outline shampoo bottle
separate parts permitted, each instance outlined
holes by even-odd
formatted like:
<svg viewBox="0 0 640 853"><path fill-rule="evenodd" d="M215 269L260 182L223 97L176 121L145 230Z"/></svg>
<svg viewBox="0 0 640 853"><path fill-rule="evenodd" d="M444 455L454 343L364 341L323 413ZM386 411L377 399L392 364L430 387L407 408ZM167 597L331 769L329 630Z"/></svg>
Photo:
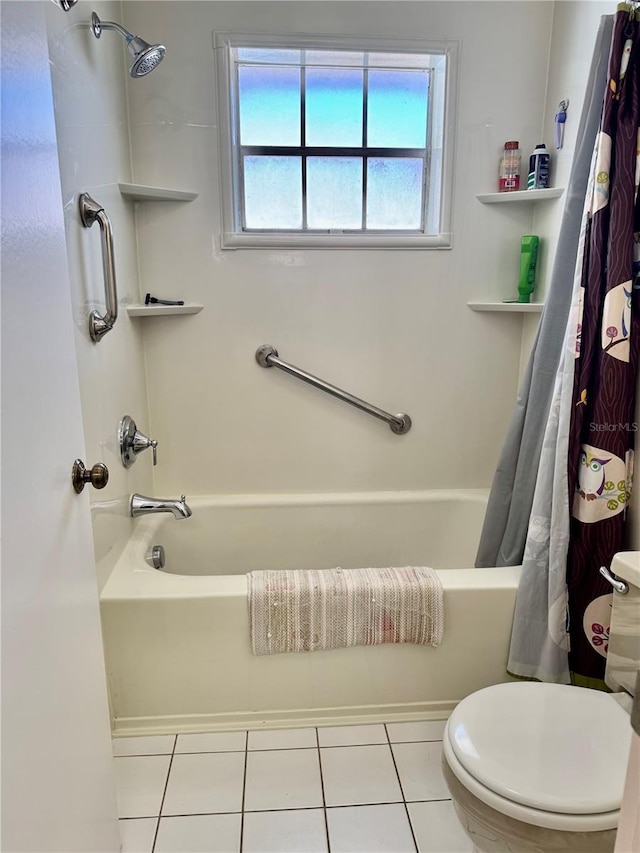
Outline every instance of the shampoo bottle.
<svg viewBox="0 0 640 853"><path fill-rule="evenodd" d="M518 303L529 303L535 284L535 275L539 244L539 237L534 235L526 235L521 237L520 266L520 271L518 285Z"/></svg>

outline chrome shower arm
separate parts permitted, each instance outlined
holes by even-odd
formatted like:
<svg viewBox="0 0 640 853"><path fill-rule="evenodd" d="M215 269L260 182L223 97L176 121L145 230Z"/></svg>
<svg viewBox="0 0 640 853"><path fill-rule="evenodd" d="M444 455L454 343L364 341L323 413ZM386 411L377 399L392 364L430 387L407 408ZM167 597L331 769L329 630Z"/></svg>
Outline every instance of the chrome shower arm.
<svg viewBox="0 0 640 853"><path fill-rule="evenodd" d="M94 34L96 38L100 38L103 29L112 29L118 32L128 41L135 37L121 26L115 22L103 21L99 18L95 12L92 14L91 25Z"/></svg>

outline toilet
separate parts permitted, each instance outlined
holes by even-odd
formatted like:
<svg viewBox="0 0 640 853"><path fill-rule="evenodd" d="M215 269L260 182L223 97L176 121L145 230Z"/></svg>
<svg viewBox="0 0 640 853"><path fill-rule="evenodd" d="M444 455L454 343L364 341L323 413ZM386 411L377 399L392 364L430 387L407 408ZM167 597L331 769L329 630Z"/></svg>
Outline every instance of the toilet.
<svg viewBox="0 0 640 853"><path fill-rule="evenodd" d="M625 583L628 593L614 592L605 680L614 693L565 685L521 681L495 685L471 694L457 705L447 723L443 739L443 770L458 818L477 851L531 853L613 851L631 740L630 710L640 661L640 552L616 554L610 570Z"/></svg>

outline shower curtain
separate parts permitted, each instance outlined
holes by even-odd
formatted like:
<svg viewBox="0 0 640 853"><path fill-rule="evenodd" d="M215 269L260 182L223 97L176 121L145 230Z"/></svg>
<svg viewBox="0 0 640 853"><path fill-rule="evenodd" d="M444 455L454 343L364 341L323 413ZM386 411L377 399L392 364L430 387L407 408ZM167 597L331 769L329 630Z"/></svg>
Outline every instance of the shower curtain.
<svg viewBox="0 0 640 853"><path fill-rule="evenodd" d="M596 40L577 137L576 149L567 188L565 206L545 308L494 477L476 559L476 566L483 567L518 565L522 562L536 484L545 428L554 392L556 378L563 351L563 338L570 310L576 260L581 232L581 224L593 150L597 134L606 82L608 49L611 42L613 16L602 17Z"/></svg>
<svg viewBox="0 0 640 853"><path fill-rule="evenodd" d="M633 266L635 197L635 182L639 118L637 24L626 11L617 13L611 33L611 19L602 19L587 91L594 95L586 102L547 304L529 368L495 478L476 565L524 564L516 604L508 670L514 675L564 683L576 682L602 687L611 593L597 569L623 547L623 522L631 486L633 408L640 334ZM589 186L585 197L588 151L592 150ZM583 201L581 223L577 228L576 206L581 195ZM610 46L608 74L604 63ZM568 274L569 262L576 274ZM567 294L573 278L573 294ZM562 337L559 323L566 327Z"/></svg>
<svg viewBox="0 0 640 853"><path fill-rule="evenodd" d="M640 175L640 23L625 11L617 11L610 58L609 82L595 154L594 178L589 196L590 207L579 295L580 312L576 329L577 344L568 457L568 491L572 518L567 566L567 582L570 644L569 663L573 682L603 688L612 592L609 584L598 573L599 566L609 566L613 555L624 547L624 522L632 484L635 393L640 339L640 293L637 279L640 268L640 199L637 194Z"/></svg>

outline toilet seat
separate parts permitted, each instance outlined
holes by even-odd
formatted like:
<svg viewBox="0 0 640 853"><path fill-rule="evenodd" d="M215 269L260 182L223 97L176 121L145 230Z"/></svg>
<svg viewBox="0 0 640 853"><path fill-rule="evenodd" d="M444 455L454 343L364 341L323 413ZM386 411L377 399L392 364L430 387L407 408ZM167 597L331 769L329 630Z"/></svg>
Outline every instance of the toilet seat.
<svg viewBox="0 0 640 853"><path fill-rule="evenodd" d="M518 682L488 687L469 696L454 709L447 724L444 740L445 757L453 773L468 790L489 806L516 819L542 827L572 831L594 831L614 828L617 824L631 735L629 717L609 694L563 685Z"/></svg>

